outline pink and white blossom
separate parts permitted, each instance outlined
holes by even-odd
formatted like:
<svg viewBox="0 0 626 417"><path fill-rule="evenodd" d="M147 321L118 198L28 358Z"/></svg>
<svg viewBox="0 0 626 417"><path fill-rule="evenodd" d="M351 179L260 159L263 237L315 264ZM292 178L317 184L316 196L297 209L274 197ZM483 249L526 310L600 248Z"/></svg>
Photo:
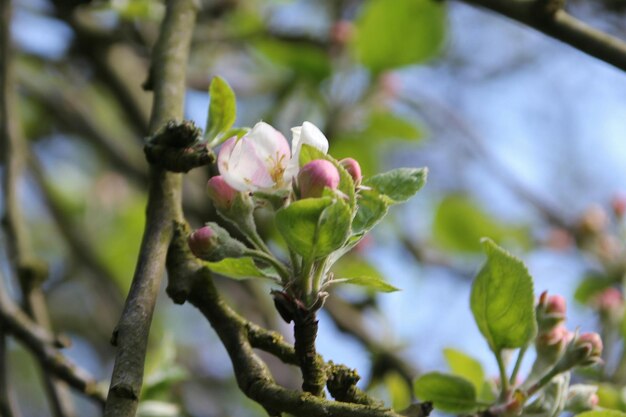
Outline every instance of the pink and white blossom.
<svg viewBox="0 0 626 417"><path fill-rule="evenodd" d="M283 135L267 123L259 122L242 138L232 137L223 144L218 156L218 169L225 182L231 187L238 191L251 192L262 190L274 190L288 187L299 170L298 158L303 144L307 144L315 147L324 153L328 152L328 141L321 131L310 122L304 122L302 126L292 128L293 136L291 151L287 141Z"/></svg>

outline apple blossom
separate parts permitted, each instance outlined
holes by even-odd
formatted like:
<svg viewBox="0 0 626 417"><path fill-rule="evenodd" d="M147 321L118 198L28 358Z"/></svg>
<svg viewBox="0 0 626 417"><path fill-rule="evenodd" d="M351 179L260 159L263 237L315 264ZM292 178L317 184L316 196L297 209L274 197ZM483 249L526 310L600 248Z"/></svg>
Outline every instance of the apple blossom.
<svg viewBox="0 0 626 417"><path fill-rule="evenodd" d="M233 189L244 192L250 192L283 188L288 186L299 170L299 155L303 144L307 144L315 147L324 153L328 152L328 141L321 131L312 123L304 122L302 126L293 128L292 151L283 135L267 123L259 122L242 138L232 137L223 144L218 156L218 169L225 182Z"/></svg>
<svg viewBox="0 0 626 417"><path fill-rule="evenodd" d="M300 168L299 161L299 156L303 145L309 145L315 147L326 155L329 146L328 141L324 134L313 124L307 121L306 121L300 126L292 128L292 141L291 145L292 153L292 157L287 166L285 177L290 180L296 176Z"/></svg>

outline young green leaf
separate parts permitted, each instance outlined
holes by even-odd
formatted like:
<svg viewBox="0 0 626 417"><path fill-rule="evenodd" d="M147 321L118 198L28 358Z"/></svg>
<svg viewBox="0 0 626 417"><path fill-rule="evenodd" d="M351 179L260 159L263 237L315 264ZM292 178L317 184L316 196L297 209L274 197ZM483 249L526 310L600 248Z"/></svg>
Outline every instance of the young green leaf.
<svg viewBox="0 0 626 417"><path fill-rule="evenodd" d="M357 196L357 211L352 226L353 233L355 234L368 231L374 227L388 212L389 203L387 198L379 194L373 190L361 190Z"/></svg>
<svg viewBox="0 0 626 417"><path fill-rule="evenodd" d="M254 278L261 278L272 279L272 277L263 272L259 267L258 268L251 257L243 257L241 258L227 258L217 262L204 262L212 272L231 278L239 280Z"/></svg>
<svg viewBox="0 0 626 417"><path fill-rule="evenodd" d="M343 283L351 284L361 286L375 291L386 292L394 292L400 290L378 277L368 276L359 276L361 277L341 278L337 280Z"/></svg>
<svg viewBox="0 0 626 417"><path fill-rule="evenodd" d="M432 401L435 408L445 412L459 414L471 413L477 409L476 391L472 383L460 377L436 372L432 372L423 375L415 381L414 389L417 397L423 401Z"/></svg>
<svg viewBox="0 0 626 417"><path fill-rule="evenodd" d="M428 171L427 168L399 168L385 173L374 176L364 181L364 185L370 187L389 198L390 203L394 204L403 202L407 200L420 190L426 181Z"/></svg>
<svg viewBox="0 0 626 417"><path fill-rule="evenodd" d="M234 93L230 86L223 78L216 76L212 81L209 88L210 102L206 129L205 130L205 137L209 142L211 146L215 146L228 137L224 135L234 124L236 117L236 98Z"/></svg>
<svg viewBox="0 0 626 417"><path fill-rule="evenodd" d="M320 258L328 255L335 250L341 247L347 240L351 227L351 211L347 203L340 199L337 199L322 212L317 227L317 232L315 238L315 255Z"/></svg>
<svg viewBox="0 0 626 417"><path fill-rule="evenodd" d="M485 381L484 371L480 362L466 354L460 351L446 347L444 350L444 356L449 367L453 374L464 378L471 382L474 385L476 392L481 392Z"/></svg>
<svg viewBox="0 0 626 417"><path fill-rule="evenodd" d="M343 245L348 237L351 221L351 212L347 204L341 200L328 197L321 198L310 198L297 201L277 212L276 217L277 228L283 236L289 247L297 253L307 259L315 259L324 257Z"/></svg>
<svg viewBox="0 0 626 417"><path fill-rule="evenodd" d="M506 348L519 348L528 344L536 336L537 329L534 304L533 281L522 261L507 252L488 239L483 239L482 242L488 258L473 283L471 294L471 309L479 329L487 341L492 351L497 353Z"/></svg>

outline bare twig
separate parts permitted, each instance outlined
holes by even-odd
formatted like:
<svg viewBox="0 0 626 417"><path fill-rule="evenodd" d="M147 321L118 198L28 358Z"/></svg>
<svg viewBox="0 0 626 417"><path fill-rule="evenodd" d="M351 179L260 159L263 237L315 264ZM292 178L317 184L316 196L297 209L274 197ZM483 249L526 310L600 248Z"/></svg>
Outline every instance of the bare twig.
<svg viewBox="0 0 626 417"><path fill-rule="evenodd" d="M491 10L536 29L577 49L601 60L622 70L626 70L626 42L591 27L577 19L558 7L558 1L536 0L461 0L468 3Z"/></svg>
<svg viewBox="0 0 626 417"><path fill-rule="evenodd" d="M146 350L153 311L164 270L166 254L173 230L172 221L182 218L181 201L182 178L180 174L168 173L156 167L151 167L146 224L135 274L122 316L113 337L113 341L118 347L105 413L106 417L131 417L135 415L142 383ZM195 0L171 0L167 2L165 17L153 56L152 79L154 98L150 128L151 133L155 133L168 121L181 119L183 115L186 64L197 11Z"/></svg>
<svg viewBox="0 0 626 417"><path fill-rule="evenodd" d="M8 351L7 347L8 339L6 332L3 330L0 331L0 415L4 417L19 417L20 413L14 402L11 389L8 382L8 372L7 359Z"/></svg>
<svg viewBox="0 0 626 417"><path fill-rule="evenodd" d="M17 306L8 298L4 286L0 285L0 321L5 331L27 347L37 358L45 370L66 383L70 386L103 406L105 400L103 392L99 388L96 381L88 373L71 362L59 352L58 348L67 346L69 342L64 339L53 336L46 330L32 320ZM4 278L0 275L0 284L2 283Z"/></svg>

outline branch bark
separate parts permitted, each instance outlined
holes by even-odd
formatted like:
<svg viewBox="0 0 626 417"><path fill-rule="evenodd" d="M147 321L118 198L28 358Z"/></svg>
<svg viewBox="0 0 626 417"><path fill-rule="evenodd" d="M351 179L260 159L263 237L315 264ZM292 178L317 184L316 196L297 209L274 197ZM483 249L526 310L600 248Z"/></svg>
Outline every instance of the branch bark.
<svg viewBox="0 0 626 417"><path fill-rule="evenodd" d="M146 223L138 261L131 287L121 319L114 333L112 342L118 346L113 373L105 410L105 417L133 417L136 412L143 379L144 364L152 316L164 270L166 253L172 236L173 221L182 218L181 201L182 178L180 174L168 173L161 169L153 166L150 171L150 179ZM188 58L192 34L197 12L195 0L168 0L165 16L154 52L152 66L152 78L154 89L154 99L149 131L153 134L168 121L182 119L185 87L186 63Z"/></svg>
<svg viewBox="0 0 626 417"><path fill-rule="evenodd" d="M626 71L626 42L592 27L577 19L561 8L555 10L551 7L555 1L537 0L461 0L467 3L488 9L531 27L547 35L563 42L583 52L620 69Z"/></svg>

